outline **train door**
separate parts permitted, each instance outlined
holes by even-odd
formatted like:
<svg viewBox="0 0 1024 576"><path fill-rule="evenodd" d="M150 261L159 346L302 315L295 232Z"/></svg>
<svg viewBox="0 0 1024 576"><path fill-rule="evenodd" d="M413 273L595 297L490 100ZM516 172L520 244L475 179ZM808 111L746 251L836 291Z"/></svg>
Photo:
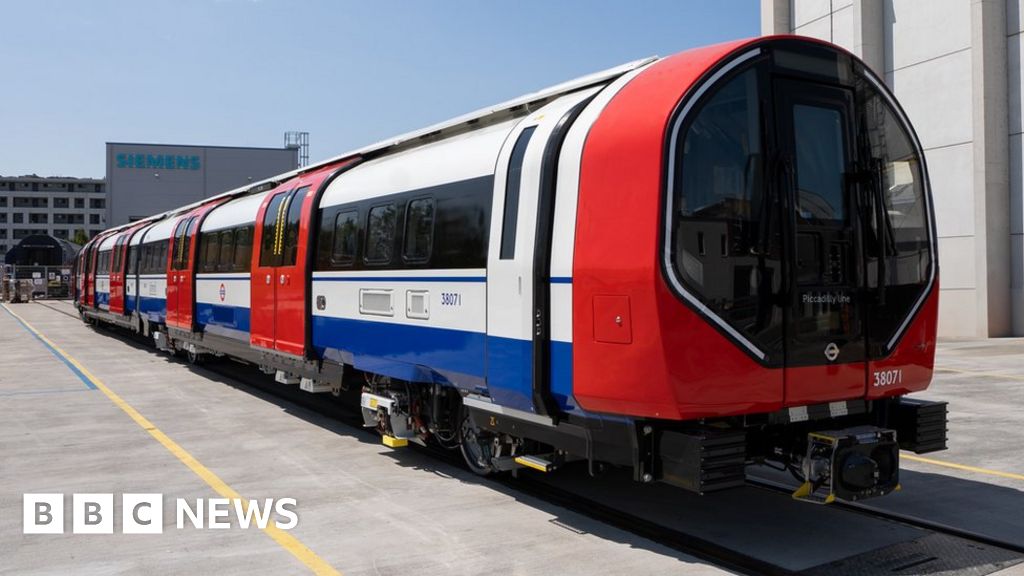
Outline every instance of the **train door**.
<svg viewBox="0 0 1024 576"><path fill-rule="evenodd" d="M127 234L122 234L116 241L112 250L111 257L112 260L110 274L110 291L109 312L116 314L122 314L124 309L124 251L127 240Z"/></svg>
<svg viewBox="0 0 1024 576"><path fill-rule="evenodd" d="M322 179L322 175L315 178L303 178L296 189L276 194L266 200L260 217L261 227L252 282L251 305L252 309L251 344L302 357L306 351L306 323L307 271L308 229L313 225L312 208L315 194L312 192Z"/></svg>
<svg viewBox="0 0 1024 576"><path fill-rule="evenodd" d="M287 203L293 195L293 190L287 190L270 195L264 200L257 217L257 225L253 242L257 249L253 250L253 260L251 281L250 324L250 345L273 349L275 345L276 325L276 307L277 287L283 281L276 278L276 270L279 259L279 235L283 234L283 226L279 228L278 223L284 221L287 210Z"/></svg>
<svg viewBox="0 0 1024 576"><path fill-rule="evenodd" d="M102 241L102 237L97 237L92 246L89 252L89 260L87 268L88 272L86 278L87 287L86 304L94 309L98 308L98 304L96 296L96 286L97 280L99 247Z"/></svg>
<svg viewBox="0 0 1024 576"><path fill-rule="evenodd" d="M531 309L532 305L534 252L539 173L537 163L527 161L528 152L543 146L543 139L538 133L538 124L527 121L520 124L507 140L499 156L495 190L487 275L487 379L490 396L499 404L526 411L535 411L532 393L533 376L532 369L533 359Z"/></svg>
<svg viewBox="0 0 1024 576"><path fill-rule="evenodd" d="M322 178L310 182L304 178L307 183L296 190L289 201L287 209L283 211L284 218L278 266L274 272L278 283L275 301L275 350L298 356L306 355L306 307L308 270L306 252L310 249L308 228L313 225L312 206L315 190Z"/></svg>
<svg viewBox="0 0 1024 576"><path fill-rule="evenodd" d="M772 177L778 186L787 266L784 272L789 289L784 292L789 301L785 308L785 403L806 404L864 395L866 383L866 349L864 321L865 296L860 211L856 184L850 176L855 173L854 98L850 89L800 80L776 78L773 85L779 161Z"/></svg>
<svg viewBox="0 0 1024 576"><path fill-rule="evenodd" d="M186 233L194 219L189 214L179 218L171 237L168 258L166 305L166 325L171 326L179 326L179 306L184 303L180 293L185 268L188 262L188 254L190 247L190 236Z"/></svg>

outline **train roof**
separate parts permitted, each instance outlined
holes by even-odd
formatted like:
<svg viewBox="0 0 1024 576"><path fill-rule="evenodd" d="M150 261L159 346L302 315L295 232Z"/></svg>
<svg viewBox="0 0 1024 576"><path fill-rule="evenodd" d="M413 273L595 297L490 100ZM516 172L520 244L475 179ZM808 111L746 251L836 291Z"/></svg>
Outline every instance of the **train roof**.
<svg viewBox="0 0 1024 576"><path fill-rule="evenodd" d="M209 231L229 228L237 226L255 223L262 201L270 192L269 190L261 193L247 195L234 199L214 208L202 222L201 231Z"/></svg>
<svg viewBox="0 0 1024 576"><path fill-rule="evenodd" d="M356 156L377 155L398 150L504 121L532 111L562 95L588 87L608 82L635 69L645 66L657 60L655 55L587 75L543 89L436 124L380 141L370 145L343 153L334 157L253 183L162 213L151 216L144 220L157 221L196 208L213 200L269 190L276 183ZM115 230L137 224L133 222L110 229Z"/></svg>

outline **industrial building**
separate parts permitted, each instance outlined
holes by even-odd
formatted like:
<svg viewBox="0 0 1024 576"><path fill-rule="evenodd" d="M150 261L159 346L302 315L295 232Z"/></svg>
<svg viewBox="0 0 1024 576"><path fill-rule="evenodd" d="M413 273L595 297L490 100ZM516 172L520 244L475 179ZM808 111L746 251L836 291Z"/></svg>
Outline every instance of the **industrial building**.
<svg viewBox="0 0 1024 576"><path fill-rule="evenodd" d="M54 177L30 176L0 177L0 257L21 240L33 235L47 235L63 240L82 240L81 235L90 237L107 227L107 192L104 180L97 179Z"/></svg>
<svg viewBox="0 0 1024 576"><path fill-rule="evenodd" d="M941 285L939 330L941 336L1024 336L1024 207L1024 167L1022 99L1022 9L1019 0L762 0L762 33L766 35L791 33L823 39L840 45L865 60L892 89L910 117L925 148L934 196L939 242Z"/></svg>
<svg viewBox="0 0 1024 576"><path fill-rule="evenodd" d="M108 196L107 223L112 226L136 220L275 175L293 170L299 166L301 148L297 146L278 148L203 146L107 142L106 147L106 179Z"/></svg>

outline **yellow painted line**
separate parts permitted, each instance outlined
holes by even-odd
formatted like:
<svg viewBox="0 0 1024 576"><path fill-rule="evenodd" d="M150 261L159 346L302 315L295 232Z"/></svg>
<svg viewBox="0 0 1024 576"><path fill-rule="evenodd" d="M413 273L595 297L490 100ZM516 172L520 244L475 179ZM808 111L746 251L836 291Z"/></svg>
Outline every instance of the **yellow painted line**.
<svg viewBox="0 0 1024 576"><path fill-rule="evenodd" d="M20 321L34 334L54 349L83 374L118 407L222 497L241 500L247 510L250 504L232 488L182 447L171 439L129 404L110 389L84 366L49 339L24 319L2 304L7 311ZM329 564L299 540L286 531L278 528L273 523L269 523L263 530L266 534L310 569L314 573L320 575L340 575L341 573Z"/></svg>
<svg viewBox="0 0 1024 576"><path fill-rule="evenodd" d="M923 457L906 453L902 453L900 458L917 462L971 472L1016 480L1024 481L1024 475L977 467Z"/></svg>
<svg viewBox="0 0 1024 576"><path fill-rule="evenodd" d="M973 371L947 367L935 367L935 371L940 372L949 372L967 375L982 376L1006 379L1024 381L1024 376L1004 374L991 372Z"/></svg>

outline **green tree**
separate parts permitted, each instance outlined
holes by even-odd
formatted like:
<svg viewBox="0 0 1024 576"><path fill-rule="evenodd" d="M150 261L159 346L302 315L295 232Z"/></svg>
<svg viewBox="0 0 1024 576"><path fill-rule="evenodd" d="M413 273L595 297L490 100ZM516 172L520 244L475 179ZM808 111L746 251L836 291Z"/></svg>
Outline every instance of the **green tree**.
<svg viewBox="0 0 1024 576"><path fill-rule="evenodd" d="M79 245L83 245L87 243L89 239L84 229L77 229L74 234L72 242Z"/></svg>

